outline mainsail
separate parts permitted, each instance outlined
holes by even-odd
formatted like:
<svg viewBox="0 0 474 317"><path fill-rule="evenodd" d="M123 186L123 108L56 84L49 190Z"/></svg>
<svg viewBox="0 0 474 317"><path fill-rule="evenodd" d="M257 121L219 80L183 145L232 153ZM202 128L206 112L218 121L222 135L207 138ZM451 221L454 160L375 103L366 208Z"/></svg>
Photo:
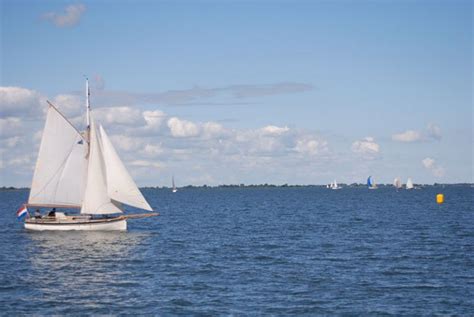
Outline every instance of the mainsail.
<svg viewBox="0 0 474 317"><path fill-rule="evenodd" d="M86 156L87 148L87 144L81 135L59 111L54 106L50 105L48 109L45 126L43 132L42 139L33 178L28 203L29 205L46 206L55 206L74 207L78 208L81 204L84 191L84 175L87 168L87 160Z"/></svg>
<svg viewBox="0 0 474 317"><path fill-rule="evenodd" d="M414 185L411 178L408 178L406 185L406 189L413 189L414 187Z"/></svg>

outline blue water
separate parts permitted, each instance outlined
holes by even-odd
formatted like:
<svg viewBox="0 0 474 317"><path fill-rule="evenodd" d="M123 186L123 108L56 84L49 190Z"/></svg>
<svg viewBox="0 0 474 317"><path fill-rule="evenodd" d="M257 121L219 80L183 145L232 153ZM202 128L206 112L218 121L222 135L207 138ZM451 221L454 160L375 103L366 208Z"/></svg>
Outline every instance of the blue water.
<svg viewBox="0 0 474 317"><path fill-rule="evenodd" d="M34 233L25 231L14 215L16 209L27 197L28 191L0 191L0 315L34 314L131 314L188 315L341 315L472 315L474 311L474 188L466 187L429 188L400 192L387 188L371 191L364 188L347 188L337 191L311 187L299 188L258 188L184 189L173 195L169 190L145 190L144 194L155 209L161 213L160 217L129 221L129 231L122 233L104 232ZM435 194L444 192L446 203L440 206L435 204Z"/></svg>

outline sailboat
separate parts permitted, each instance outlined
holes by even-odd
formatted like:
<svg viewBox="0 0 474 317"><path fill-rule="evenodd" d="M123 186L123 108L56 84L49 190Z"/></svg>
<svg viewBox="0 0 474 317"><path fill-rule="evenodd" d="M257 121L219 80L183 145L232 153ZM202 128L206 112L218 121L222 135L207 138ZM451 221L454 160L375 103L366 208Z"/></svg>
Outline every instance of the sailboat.
<svg viewBox="0 0 474 317"><path fill-rule="evenodd" d="M174 176L172 176L172 192L175 193L178 191L175 185Z"/></svg>
<svg viewBox="0 0 474 317"><path fill-rule="evenodd" d="M406 188L407 190L414 189L414 185L412 179L410 178L407 179Z"/></svg>
<svg viewBox="0 0 474 317"><path fill-rule="evenodd" d="M159 213L154 213L123 215L123 204L146 210L153 210L140 191L120 159L109 138L102 126L97 126L90 108L88 81L86 79L86 111L87 127L85 131L81 132L75 128L67 118L49 101L46 119L28 201L22 208L32 207L37 210L33 218L28 212L24 225L28 230L127 230L127 219L157 216ZM58 209L78 209L81 213L70 215ZM53 208L47 216L40 213L39 208Z"/></svg>
<svg viewBox="0 0 474 317"><path fill-rule="evenodd" d="M396 177L394 180L393 185L396 189L400 189L402 187L401 180L399 177Z"/></svg>
<svg viewBox="0 0 474 317"><path fill-rule="evenodd" d="M343 188L339 186L338 185L336 181L335 179L333 183L331 183L330 188L334 190L337 190Z"/></svg>
<svg viewBox="0 0 474 317"><path fill-rule="evenodd" d="M367 180L367 185L369 189L377 189L377 185L376 185L375 181L372 181L372 177L370 175Z"/></svg>

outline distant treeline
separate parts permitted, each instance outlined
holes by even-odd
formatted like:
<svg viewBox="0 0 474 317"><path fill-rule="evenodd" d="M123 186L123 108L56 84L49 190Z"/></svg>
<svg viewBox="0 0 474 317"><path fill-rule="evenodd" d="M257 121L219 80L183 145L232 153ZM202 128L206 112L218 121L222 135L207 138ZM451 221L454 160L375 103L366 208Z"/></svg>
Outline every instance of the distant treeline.
<svg viewBox="0 0 474 317"><path fill-rule="evenodd" d="M9 186L10 187L3 186L1 188L0 186L0 191L17 190L28 190L31 188L27 187L18 187L20 188Z"/></svg>
<svg viewBox="0 0 474 317"><path fill-rule="evenodd" d="M270 184L265 183L263 184L225 184L212 186L210 185L203 185L197 186L193 185L189 185L178 187L183 189L190 188L188 189L199 188L281 188L290 187L294 188L305 187L326 188L328 185L310 185L284 184L280 185ZM442 186L471 186L474 184L468 183L445 184L439 183L432 184L413 184L417 187L426 187L435 186L433 187ZM346 187L367 187L367 184L363 183L354 183L350 184L340 183L339 186ZM148 186L141 188L148 189L171 189L171 187L165 186ZM393 187L393 184L377 184L378 187Z"/></svg>
<svg viewBox="0 0 474 317"><path fill-rule="evenodd" d="M265 183L263 184L225 184L213 186L204 184L199 186L191 185L182 186L177 188L185 189L188 188L190 189L199 188L282 188L289 187L293 188L306 187L325 188L327 185L306 185L284 184L280 185L270 184ZM457 183L451 184L436 183L432 184L413 184L417 187L428 187L432 186L436 187L447 186L474 186L474 184L468 183ZM18 187L20 188L9 186L10 187L3 186L0 187L0 191L19 190L29 190L29 187ZM340 183L339 186L344 187L367 187L366 183L354 183L350 184ZM140 188L147 189L171 189L171 187L165 186L146 186ZM378 187L393 187L393 184L377 184Z"/></svg>

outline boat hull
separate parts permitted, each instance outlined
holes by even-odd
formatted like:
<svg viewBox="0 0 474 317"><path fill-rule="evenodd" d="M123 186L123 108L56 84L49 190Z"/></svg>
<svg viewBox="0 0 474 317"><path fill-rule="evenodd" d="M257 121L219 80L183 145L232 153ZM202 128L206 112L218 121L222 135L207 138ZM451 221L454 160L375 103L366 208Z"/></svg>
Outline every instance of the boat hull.
<svg viewBox="0 0 474 317"><path fill-rule="evenodd" d="M72 230L81 231L127 231L127 221L124 219L116 220L112 220L108 219L107 221L97 221L65 222L52 222L48 223L36 222L25 222L24 226L27 230L38 231L74 231Z"/></svg>

